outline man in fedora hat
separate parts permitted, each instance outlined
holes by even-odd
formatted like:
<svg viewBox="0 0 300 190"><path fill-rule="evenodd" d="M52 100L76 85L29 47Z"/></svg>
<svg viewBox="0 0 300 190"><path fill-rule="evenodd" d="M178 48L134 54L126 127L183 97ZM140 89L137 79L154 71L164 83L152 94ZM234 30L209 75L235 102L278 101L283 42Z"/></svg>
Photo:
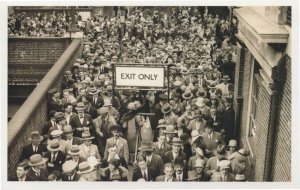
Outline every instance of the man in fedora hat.
<svg viewBox="0 0 300 190"><path fill-rule="evenodd" d="M79 181L80 177L78 173L77 175L76 168L78 164L74 161L72 160L69 160L65 162L62 166L63 173L62 174L62 181Z"/></svg>
<svg viewBox="0 0 300 190"><path fill-rule="evenodd" d="M166 136L164 131L160 131L158 137L158 141L153 143L154 149L154 153L160 156L161 157L162 157L164 153L172 149L172 148L166 141Z"/></svg>
<svg viewBox="0 0 300 190"><path fill-rule="evenodd" d="M90 156L93 156L99 159L101 158L99 153L98 148L96 145L92 144L92 140L96 137L91 136L91 134L87 131L86 131L82 133L82 140L83 142L80 146L79 144L80 154L79 156L84 160L88 160L86 159Z"/></svg>
<svg viewBox="0 0 300 190"><path fill-rule="evenodd" d="M50 133L55 130L59 130L62 131L64 126L66 123L65 114L62 112L56 112L54 115L54 116L56 123L53 128L52 126L49 130Z"/></svg>
<svg viewBox="0 0 300 190"><path fill-rule="evenodd" d="M172 112L172 107L169 103L165 103L167 104L164 104L162 108L161 109L161 110L164 115L165 124L168 125L174 125L176 123L177 119L178 116L174 114L173 110Z"/></svg>
<svg viewBox="0 0 300 190"><path fill-rule="evenodd" d="M120 115L118 111L114 106L113 108L111 101L107 99L106 100L105 98L103 107L107 107L109 111L109 114L114 117L115 121L118 122L120 117Z"/></svg>
<svg viewBox="0 0 300 190"><path fill-rule="evenodd" d="M68 148L68 145L66 140L62 139L63 131L59 130L53 130L50 134L52 135L49 137L52 137L48 139L48 143L49 142L54 139L60 140L59 141L60 147L60 151L63 151L61 152L66 153Z"/></svg>
<svg viewBox="0 0 300 190"><path fill-rule="evenodd" d="M71 150L70 149L72 145L78 145L82 144L81 139L78 137L74 137L73 134L74 129L71 129L73 128L69 125L66 125L65 127L64 125L63 136L64 134L63 138L66 142L67 146L67 150Z"/></svg>
<svg viewBox="0 0 300 190"><path fill-rule="evenodd" d="M208 116L210 113L210 109L206 104L206 102L204 98L200 97L198 98L197 99L195 104L198 108L198 112L199 110L204 116Z"/></svg>
<svg viewBox="0 0 300 190"><path fill-rule="evenodd" d="M96 108L94 108L88 100L84 101L83 100L85 107L85 113L89 114L92 118L93 119L97 118L98 117L98 113Z"/></svg>
<svg viewBox="0 0 300 190"><path fill-rule="evenodd" d="M223 144L219 144L215 151L214 152L214 156L208 159L206 163L205 170L206 174L210 176L215 172L218 170L218 163L222 160L226 160L226 146Z"/></svg>
<svg viewBox="0 0 300 190"><path fill-rule="evenodd" d="M44 166L47 161L45 158L41 158L43 157L39 154L35 154L31 156L29 161L28 164L31 167L26 174L26 179L29 181L48 181L48 173L47 169L44 168Z"/></svg>
<svg viewBox="0 0 300 190"><path fill-rule="evenodd" d="M92 167L86 162L88 161L85 161L79 164L79 171L77 171L77 173L80 177L78 181L96 181L98 177L97 178L97 173L94 167Z"/></svg>
<svg viewBox="0 0 300 190"><path fill-rule="evenodd" d="M205 165L205 161L204 161L201 159L197 159L196 161L195 159L195 164L193 166L192 170L188 171L188 177L187 181L209 181L210 177L206 175L206 173L204 171Z"/></svg>
<svg viewBox="0 0 300 190"><path fill-rule="evenodd" d="M114 136L106 140L106 144L104 154L104 158L107 158L108 156L108 144L116 144L117 146L117 154L122 157L124 157L127 163L128 163L129 159L129 153L127 140L121 137L121 129L119 125L113 125L112 127L111 125L110 131L112 134Z"/></svg>
<svg viewBox="0 0 300 190"><path fill-rule="evenodd" d="M166 143L170 144L171 146L172 142L173 137L175 137L178 135L178 131L176 129L175 131L175 126L173 125L166 125L166 127L165 131L162 131L165 133L166 139Z"/></svg>
<svg viewBox="0 0 300 190"><path fill-rule="evenodd" d="M190 90L186 90L182 95L183 100L184 99L183 104L186 108L187 105L191 105L192 102L191 102L193 95L191 91Z"/></svg>
<svg viewBox="0 0 300 190"><path fill-rule="evenodd" d="M29 159L32 155L37 154L39 154L44 155L47 150L47 146L45 144L41 144L41 142L43 139L43 138L38 131L34 131L32 132L31 133L29 139L31 142L30 144L26 145L23 147L21 155L19 160L20 160L21 163L24 159Z"/></svg>
<svg viewBox="0 0 300 190"><path fill-rule="evenodd" d="M205 133L203 133L203 140L205 145L208 152L212 153L212 151L216 149L219 144L225 144L225 142L223 138L219 132L213 131L213 123L210 121L209 120L206 124L205 129Z"/></svg>
<svg viewBox="0 0 300 190"><path fill-rule="evenodd" d="M160 155L155 154L154 151L154 146L152 142L150 141L145 141L147 142L142 142L140 147L139 149L141 152L144 157L145 155L146 161L148 166L152 168L155 168L155 172L153 173L155 178L160 175L163 175L163 171L164 167L163 161Z"/></svg>
<svg viewBox="0 0 300 190"><path fill-rule="evenodd" d="M174 176L177 180L178 181L183 182L181 181L186 181L186 180L188 177L188 169L185 163L185 162L182 157L176 157L173 163L175 172L174 171Z"/></svg>
<svg viewBox="0 0 300 190"><path fill-rule="evenodd" d="M200 112L198 110L198 114L193 117L195 118L191 120L188 125L187 128L190 131L196 130L201 134L203 134L205 131L206 122L204 118L204 115Z"/></svg>
<svg viewBox="0 0 300 190"><path fill-rule="evenodd" d="M115 109L118 110L120 109L121 105L119 98L116 96L114 96L114 100L112 96L113 90L112 85L108 85L106 91L105 95L107 95L104 98L104 103L108 104L107 101L110 102Z"/></svg>
<svg viewBox="0 0 300 190"><path fill-rule="evenodd" d="M98 110L99 116L95 119L93 121L95 127L96 135L96 140L98 148L100 152L101 157L105 156L104 155L105 148L106 144L106 140L110 137L109 133L111 126L116 125L116 121L115 121L114 117L109 114L109 111L107 107L102 107Z"/></svg>
<svg viewBox="0 0 300 190"><path fill-rule="evenodd" d="M46 152L45 157L46 158L48 159L47 168L48 172L50 173L53 171L57 170L61 172L62 170L62 165L65 160L66 156L61 150L60 152L60 143L58 139L54 139L48 142L48 144L47 149L50 151Z"/></svg>
<svg viewBox="0 0 300 190"><path fill-rule="evenodd" d="M225 104L224 102L225 107L225 111L224 111L222 116L221 119L222 128L224 129L225 133L225 141L228 142L229 140L234 138L235 134L235 112L232 106L232 99L226 99Z"/></svg>
<svg viewBox="0 0 300 190"><path fill-rule="evenodd" d="M182 145L181 139L177 137L174 137L172 140L172 150L169 151L164 153L163 157L162 158L165 164L166 163L171 163L178 157L182 157L183 159L183 160L187 161L186 158L186 157L185 153L181 151Z"/></svg>
<svg viewBox="0 0 300 190"><path fill-rule="evenodd" d="M94 134L94 127L92 118L89 114L85 113L85 106L83 102L78 102L75 109L77 110L78 114L74 117L73 118L70 122L70 124L75 131L74 132L74 136L79 137L81 137L83 131L88 131L92 134Z"/></svg>
<svg viewBox="0 0 300 190"><path fill-rule="evenodd" d="M241 149L233 153L229 156L229 159L231 163L231 168L232 173L237 174L245 174L246 170L246 164L247 156L251 155L250 154L250 151L244 148Z"/></svg>
<svg viewBox="0 0 300 190"><path fill-rule="evenodd" d="M102 105L103 107L104 102L102 97L98 95L100 94L99 93L100 91L96 88L94 87L90 89L89 94L87 98L91 103L93 108L94 107L95 109L99 109Z"/></svg>
<svg viewBox="0 0 300 190"><path fill-rule="evenodd" d="M48 103L48 110L47 114L48 113L52 110L54 110L58 112L59 112L63 111L63 107L60 97L60 93L57 88L53 88L48 91L49 98Z"/></svg>

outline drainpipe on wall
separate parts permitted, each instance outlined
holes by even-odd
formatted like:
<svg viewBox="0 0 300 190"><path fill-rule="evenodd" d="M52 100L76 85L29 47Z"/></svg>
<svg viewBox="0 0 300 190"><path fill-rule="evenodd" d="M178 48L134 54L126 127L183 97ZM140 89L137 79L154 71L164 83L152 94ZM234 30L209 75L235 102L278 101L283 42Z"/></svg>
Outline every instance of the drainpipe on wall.
<svg viewBox="0 0 300 190"><path fill-rule="evenodd" d="M286 57L284 54L280 60L279 59L278 65L273 68L272 71L272 78L274 82L273 90L273 94L271 96L270 120L268 139L265 164L264 179L264 181L272 181L273 162L275 142L276 126L276 121L278 114L278 104L279 96L285 81L286 71L285 67Z"/></svg>

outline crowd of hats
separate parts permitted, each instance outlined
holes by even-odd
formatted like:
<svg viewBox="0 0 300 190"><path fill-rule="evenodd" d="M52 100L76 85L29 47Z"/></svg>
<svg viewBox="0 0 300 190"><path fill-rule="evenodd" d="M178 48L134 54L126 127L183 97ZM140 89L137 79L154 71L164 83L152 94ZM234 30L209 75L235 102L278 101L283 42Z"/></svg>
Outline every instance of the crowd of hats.
<svg viewBox="0 0 300 190"><path fill-rule="evenodd" d="M88 95L104 94L109 96L113 92L112 71L112 64L133 63L152 64L150 63L172 64L176 65L170 69L170 85L165 81L167 86L170 90L170 97L166 91L143 91L115 90L115 96L122 102L131 99L125 108L128 113L138 110L150 110L141 99L146 99L154 105L164 102L160 110L163 115L173 113L177 116L174 122L159 120L156 128L161 130L160 134L173 134L177 137L172 138L170 144L181 147L184 139L189 139L191 145L202 135L196 129L181 137L176 136L180 128L187 128L187 122L197 117L203 118L204 113L199 110L206 106L221 113L225 110L225 103L231 103L234 89L229 87L227 91L217 86L224 81L229 82L232 87L234 80L234 71L223 67L224 62L229 62L235 59L236 49L233 40L226 45L222 42L229 36L229 21L202 11L196 7L179 7L170 9L168 13L159 12L152 8L132 7L126 16L126 20L123 37L121 33L121 28L120 16L99 18L95 17L87 19L91 24L90 30L85 32L83 39L83 50L82 57L76 60L71 70L65 71L65 76L70 78L71 83L66 84L66 89L62 89L62 92L68 92L73 97L69 102L76 106L74 111L85 111L88 101L85 96L81 96L80 91L84 90ZM26 15L11 15L9 19L11 35L20 35L21 27L16 31L16 20L20 21L22 26L26 23L33 25L43 22L50 23L57 20L56 25L67 24L62 15L49 15L45 18L41 16L27 19ZM233 165L239 168L240 161L245 161L245 157L249 154L244 148L231 155L230 160L224 160L226 145L219 145L213 153L220 161L218 167L223 168L229 168ZM99 162L93 158L79 164L66 160L62 167L64 173L76 169L78 174L90 173ZM28 165L33 166L42 164L48 161L40 155L36 154L31 156ZM111 100L104 100L104 106L97 108L98 116L110 113L109 107L113 106ZM70 125L65 125L63 130L54 130L49 134L53 137L57 137L74 131ZM47 142L47 150L52 151L58 151L61 147L58 140L54 139ZM153 151L153 143L142 142L139 151ZM53 114L56 122L62 121L65 117L64 112L58 111ZM84 131L81 136L83 140L94 140L95 138L90 132ZM43 141L43 137L37 132L32 132L30 140ZM79 146L72 146L67 155L79 155ZM205 160L196 160L194 167L205 167ZM177 102L185 102L186 107L181 108L176 113L176 106ZM205 151L198 147L194 151L201 156L205 156ZM58 92L57 87L48 91L50 97ZM205 86L201 84L199 76L202 75L207 83ZM237 147L236 141L230 141L229 146ZM214 129L213 125L207 121L206 127ZM172 164L180 164L184 162L178 159ZM214 105L211 101L217 99L219 103ZM111 131L120 129L112 126ZM122 125L122 120L117 120L118 124ZM137 94L142 97L131 98ZM102 72L101 69L107 69L107 72ZM239 178L244 177L240 174Z"/></svg>

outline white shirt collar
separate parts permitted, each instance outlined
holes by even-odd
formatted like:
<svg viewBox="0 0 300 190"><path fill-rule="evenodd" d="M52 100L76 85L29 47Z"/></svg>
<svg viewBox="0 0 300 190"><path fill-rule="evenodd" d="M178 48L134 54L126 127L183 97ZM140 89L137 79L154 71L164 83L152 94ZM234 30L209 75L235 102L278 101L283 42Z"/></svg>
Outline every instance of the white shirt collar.
<svg viewBox="0 0 300 190"><path fill-rule="evenodd" d="M153 152L151 155L152 156L146 156L146 159L150 161L148 162L151 162L153 156Z"/></svg>
<svg viewBox="0 0 300 190"><path fill-rule="evenodd" d="M179 173L175 172L176 174L176 179L178 179L178 176L180 176L180 179L183 180L183 172L179 175L177 174Z"/></svg>

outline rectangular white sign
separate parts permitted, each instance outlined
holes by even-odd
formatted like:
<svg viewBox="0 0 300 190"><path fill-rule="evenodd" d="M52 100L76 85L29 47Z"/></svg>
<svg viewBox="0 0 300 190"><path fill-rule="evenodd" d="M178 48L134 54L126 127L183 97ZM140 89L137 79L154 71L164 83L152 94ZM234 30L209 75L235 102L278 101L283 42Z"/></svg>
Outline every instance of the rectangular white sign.
<svg viewBox="0 0 300 190"><path fill-rule="evenodd" d="M162 67L151 67L135 66L137 67L117 66L116 64L115 71L116 86L137 87L159 87L164 88L164 68Z"/></svg>

